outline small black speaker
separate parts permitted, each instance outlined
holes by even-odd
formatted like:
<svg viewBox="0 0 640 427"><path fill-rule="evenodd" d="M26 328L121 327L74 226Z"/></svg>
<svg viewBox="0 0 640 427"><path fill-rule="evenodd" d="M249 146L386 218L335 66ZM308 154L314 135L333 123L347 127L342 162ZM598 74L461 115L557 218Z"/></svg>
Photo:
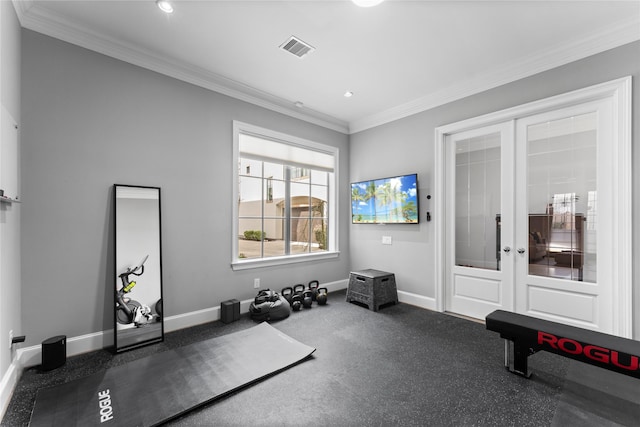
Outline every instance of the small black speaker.
<svg viewBox="0 0 640 427"><path fill-rule="evenodd" d="M60 335L48 339L42 342L42 361L41 370L48 371L60 367L66 363L66 335Z"/></svg>
<svg viewBox="0 0 640 427"><path fill-rule="evenodd" d="M230 300L224 301L221 304L221 321L227 324L240 319L240 302L234 298Z"/></svg>

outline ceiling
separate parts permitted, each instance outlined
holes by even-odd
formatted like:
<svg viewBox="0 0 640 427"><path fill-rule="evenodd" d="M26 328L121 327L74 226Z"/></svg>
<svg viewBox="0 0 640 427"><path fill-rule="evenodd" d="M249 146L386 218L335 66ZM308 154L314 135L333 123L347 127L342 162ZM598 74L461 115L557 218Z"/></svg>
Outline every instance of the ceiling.
<svg viewBox="0 0 640 427"><path fill-rule="evenodd" d="M63 1L13 0L22 26L279 112L346 133L354 133L640 39L640 0L612 1L529 1L389 0L372 8L360 8L348 0L233 1L173 0L174 12L168 15L158 10L154 0L116 1L81 0ZM315 47L315 51L301 59L279 48L292 35ZM343 96L346 90L355 93L350 99Z"/></svg>

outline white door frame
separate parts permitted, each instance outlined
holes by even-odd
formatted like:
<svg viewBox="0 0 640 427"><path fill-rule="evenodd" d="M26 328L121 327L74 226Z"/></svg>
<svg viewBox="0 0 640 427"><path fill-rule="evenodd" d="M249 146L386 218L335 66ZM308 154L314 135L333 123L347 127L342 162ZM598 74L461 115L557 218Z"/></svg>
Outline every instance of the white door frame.
<svg viewBox="0 0 640 427"><path fill-rule="evenodd" d="M614 189L613 200L617 207L616 216L610 219L614 224L612 267L613 331L615 335L632 338L632 267L633 263L632 244L632 164L631 149L632 145L631 124L632 115L631 90L632 78L629 76L571 92L443 126L435 128L435 169L434 184L435 262L434 274L435 292L435 309L441 312L445 310L445 257L446 246L445 213L445 144L447 135L472 129L515 120L532 115L596 100L610 98L613 103L613 139L619 142L611 148L617 174L613 175Z"/></svg>

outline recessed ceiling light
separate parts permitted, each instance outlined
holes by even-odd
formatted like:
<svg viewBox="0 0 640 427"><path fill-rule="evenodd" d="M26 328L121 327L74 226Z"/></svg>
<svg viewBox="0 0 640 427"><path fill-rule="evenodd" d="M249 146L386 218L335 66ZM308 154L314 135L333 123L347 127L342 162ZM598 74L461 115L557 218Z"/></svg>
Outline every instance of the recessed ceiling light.
<svg viewBox="0 0 640 427"><path fill-rule="evenodd" d="M157 0L156 3L159 8L159 9L168 14L173 12L173 8L171 2L167 0Z"/></svg>
<svg viewBox="0 0 640 427"><path fill-rule="evenodd" d="M383 0L352 0L357 6L364 7L370 7L375 6L383 2Z"/></svg>
<svg viewBox="0 0 640 427"><path fill-rule="evenodd" d="M355 94L351 91L347 91L344 93L344 97L349 98L353 96Z"/></svg>

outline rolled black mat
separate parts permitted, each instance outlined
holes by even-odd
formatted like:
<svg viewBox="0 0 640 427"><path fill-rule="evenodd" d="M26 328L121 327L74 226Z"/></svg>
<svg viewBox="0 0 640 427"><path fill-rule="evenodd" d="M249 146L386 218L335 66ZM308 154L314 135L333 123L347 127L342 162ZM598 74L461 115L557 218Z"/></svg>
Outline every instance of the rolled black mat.
<svg viewBox="0 0 640 427"><path fill-rule="evenodd" d="M316 350L297 341L265 323L248 329L153 355L54 387L38 390L29 426L152 426L160 424L223 396L281 371L303 360Z"/></svg>

